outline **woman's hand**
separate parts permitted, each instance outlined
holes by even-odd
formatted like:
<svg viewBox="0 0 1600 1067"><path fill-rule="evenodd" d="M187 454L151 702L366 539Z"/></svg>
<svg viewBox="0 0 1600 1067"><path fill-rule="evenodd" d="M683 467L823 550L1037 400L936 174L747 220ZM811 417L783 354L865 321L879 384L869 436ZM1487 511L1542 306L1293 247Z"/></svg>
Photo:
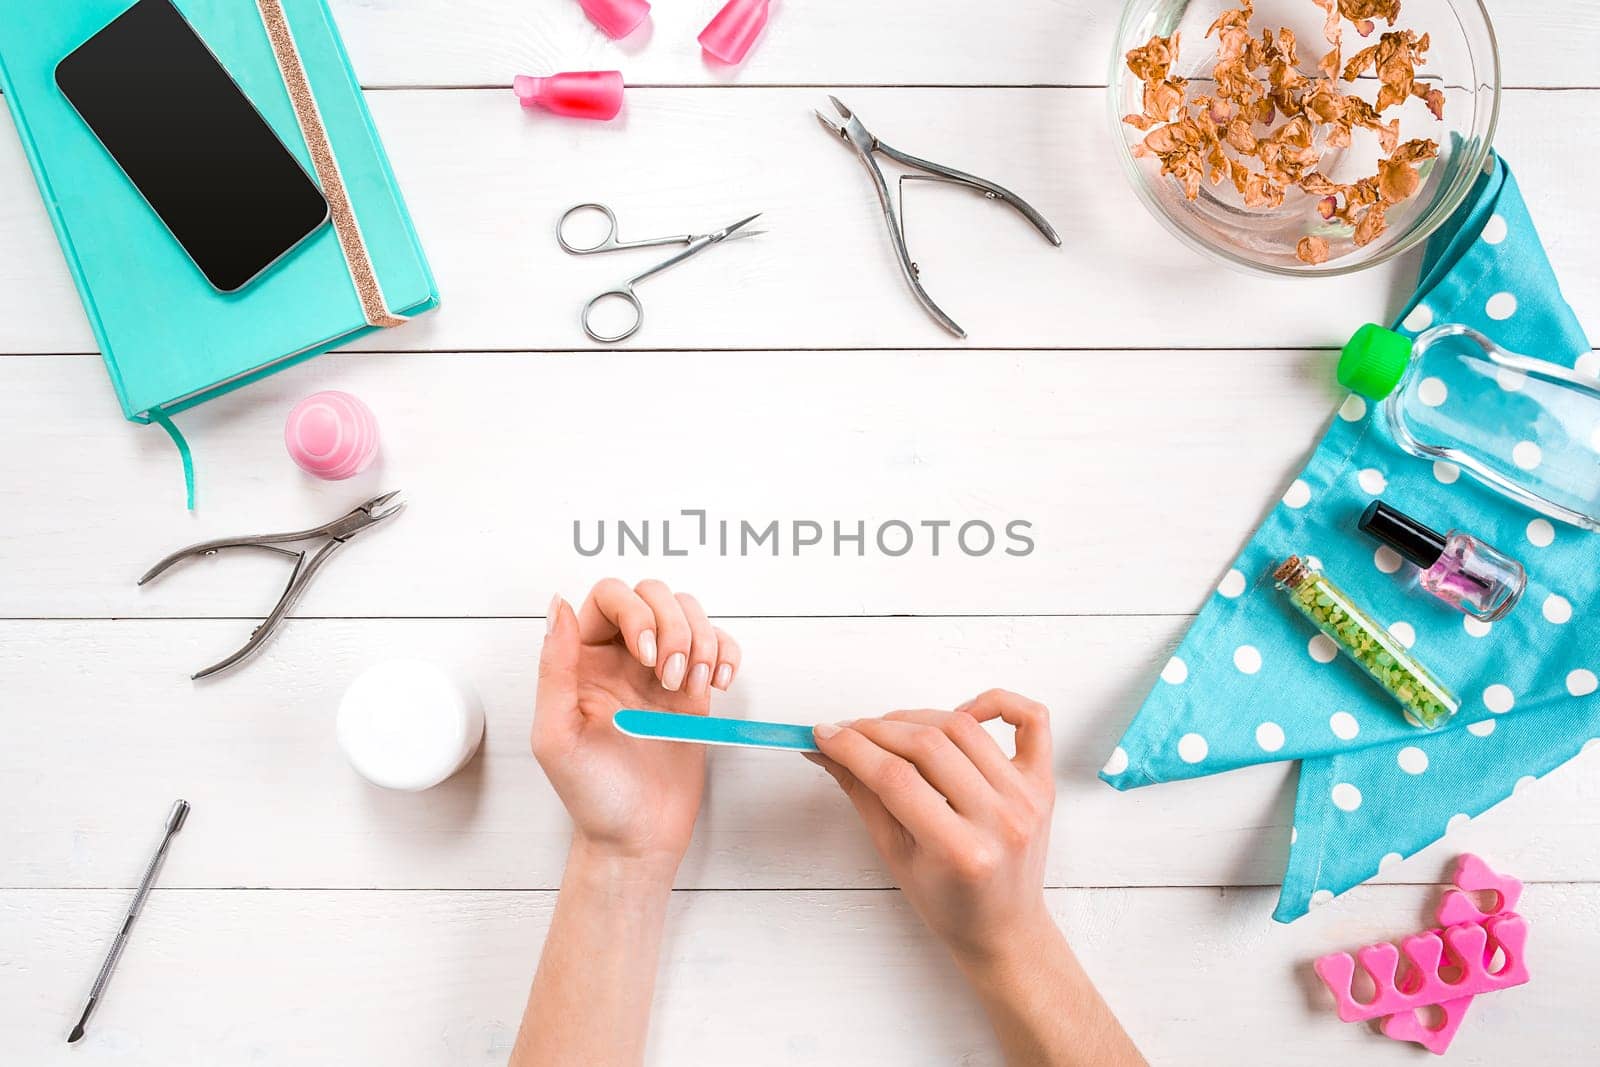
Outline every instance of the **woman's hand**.
<svg viewBox="0 0 1600 1067"><path fill-rule="evenodd" d="M704 789L704 747L633 739L614 729L611 716L620 708L635 707L701 715L708 713L711 688L728 689L739 669L740 648L727 634L712 626L695 598L674 593L659 581L646 581L631 589L614 578L599 582L576 614L558 595L552 603L541 661L531 747L575 823L574 851L642 864L670 879L688 846Z"/></svg>
<svg viewBox="0 0 1600 1067"><path fill-rule="evenodd" d="M815 728L824 763L854 804L877 848L918 914L959 958L981 958L1053 924L1046 910L1042 888L1054 794L1049 713L1042 705L1012 693L993 689L955 711L897 711L883 717ZM979 723L1001 717L1016 729L1016 758L1009 758Z"/></svg>
<svg viewBox="0 0 1600 1067"><path fill-rule="evenodd" d="M984 1006L1010 1064L1058 1067L1138 1067L1143 1059L1078 962L1046 908L1042 886L1054 796L1049 713L1044 706L1012 693L994 689L954 711L906 711L814 730L823 765L845 790L907 898L928 926L946 942ZM1000 717L1015 728L1015 758L1009 758L978 723Z"/></svg>

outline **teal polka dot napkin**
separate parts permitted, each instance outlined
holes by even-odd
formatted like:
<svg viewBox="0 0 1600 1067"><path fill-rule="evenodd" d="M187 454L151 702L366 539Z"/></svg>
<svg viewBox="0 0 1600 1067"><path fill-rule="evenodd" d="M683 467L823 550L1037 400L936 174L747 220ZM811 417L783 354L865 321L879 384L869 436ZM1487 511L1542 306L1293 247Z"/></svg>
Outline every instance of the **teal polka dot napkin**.
<svg viewBox="0 0 1600 1067"><path fill-rule="evenodd" d="M1289 859L1275 918L1285 923L1391 867L1570 759L1600 738L1600 535L1553 523L1475 483L1449 463L1430 464L1398 449L1377 404L1349 397L1308 464L1225 575L1100 775L1119 790L1215 774L1265 762L1299 760L1301 765ZM1506 348L1600 376L1600 362L1563 297L1513 177L1502 161L1493 161L1466 205L1429 244L1417 293L1400 318L1409 335L1446 321L1472 326ZM1271 578L1276 565L1292 554L1312 557L1456 692L1463 710L1447 727L1430 733L1409 726L1389 697L1293 612ZM1494 624L1479 624L1416 588L1415 569L1356 530L1361 511L1378 496L1439 530L1465 529L1521 561L1529 572L1529 587L1510 615ZM1469 398L1472 405L1512 402L1513 381L1489 394Z"/></svg>

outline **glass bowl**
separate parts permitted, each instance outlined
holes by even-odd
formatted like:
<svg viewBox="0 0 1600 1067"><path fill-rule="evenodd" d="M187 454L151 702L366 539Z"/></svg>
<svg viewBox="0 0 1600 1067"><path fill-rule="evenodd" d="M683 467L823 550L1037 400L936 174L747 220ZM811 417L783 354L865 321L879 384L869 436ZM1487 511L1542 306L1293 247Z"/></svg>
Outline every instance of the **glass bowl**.
<svg viewBox="0 0 1600 1067"><path fill-rule="evenodd" d="M1320 217L1317 197L1290 187L1281 206L1271 209L1247 209L1231 181L1203 183L1197 200L1189 201L1176 177L1161 175L1159 159L1134 157L1132 149L1148 135L1121 120L1142 111L1143 84L1127 67L1126 54L1154 37L1181 33L1180 54L1171 75L1191 79L1189 94L1208 92L1218 43L1205 32L1222 12L1242 6L1234 0L1129 0L1120 23L1109 81L1109 103L1120 159L1139 198L1164 225L1187 244L1227 263L1253 272L1296 277L1340 276L1380 264L1421 244L1457 210L1488 163L1499 113L1501 81L1499 56L1492 24L1480 0L1403 0L1397 29L1409 28L1432 37L1426 64L1417 68L1417 80L1445 93L1444 121L1437 121L1418 98L1384 111L1384 118L1400 117L1400 139L1429 138L1439 143L1440 157L1420 164L1421 185L1411 197L1387 209L1388 230L1366 246L1355 245L1352 225ZM1258 38L1264 27L1293 29L1299 42L1300 70L1313 78L1328 46L1323 34L1324 12L1314 0L1257 0L1250 30ZM1336 183L1347 184L1376 173L1381 151L1375 134L1359 128L1349 149L1325 149L1318 169ZM1325 238L1332 256L1322 265L1307 265L1296 256L1297 244L1306 235ZM1376 43L1388 26L1380 20L1377 31L1363 40L1348 21L1344 22L1343 57ZM1379 83L1370 72L1353 85L1340 81L1340 87L1373 102Z"/></svg>

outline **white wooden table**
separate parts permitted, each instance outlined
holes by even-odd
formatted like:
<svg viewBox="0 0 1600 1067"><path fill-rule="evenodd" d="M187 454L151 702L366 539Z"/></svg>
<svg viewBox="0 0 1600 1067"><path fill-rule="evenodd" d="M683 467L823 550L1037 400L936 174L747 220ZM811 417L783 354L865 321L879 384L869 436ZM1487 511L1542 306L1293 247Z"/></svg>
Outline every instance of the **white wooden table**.
<svg viewBox="0 0 1600 1067"><path fill-rule="evenodd" d="M1040 696L1056 711L1060 797L1048 876L1051 907L1143 1048L1158 1063L1417 1063L1422 1055L1335 1020L1307 968L1315 954L1419 928L1449 859L1469 847L1528 880L1536 984L1479 1002L1452 1055L1458 1064L1600 1061L1591 970L1600 948L1600 754L1591 753L1373 884L1287 928L1267 918L1287 848L1293 774L1284 766L1117 796L1094 774L1225 564L1311 447L1334 404L1330 349L1353 324L1396 307L1415 263L1307 286L1219 273L1179 246L1136 204L1111 158L1102 87L1118 4L1107 0L779 2L769 34L739 71L709 70L693 42L716 0L660 0L651 29L621 46L604 41L569 0L340 0L334 7L444 293L442 311L199 408L182 420L200 456L201 511L182 513L175 456L159 432L122 423L17 142L0 136L0 877L0 1063L499 1065L507 1054L559 880L567 824L525 746L543 609L553 589L577 598L600 575L657 576L694 593L744 641L747 666L724 712L803 722L957 700L995 683ZM657 1064L940 1064L997 1062L993 1041L951 967L905 907L832 784L807 763L780 755L717 753L707 806L675 898L651 1043ZM1600 9L1585 0L1496 4L1508 85L1501 135L1579 317L1600 330L1600 217L1593 177L1600 79ZM1030 520L1038 548L1031 556L581 558L572 548L572 520L660 520L697 507L729 520ZM455 666L479 688L490 715L486 751L457 779L423 796L385 793L360 782L337 753L331 719L342 688L365 663L412 652ZM284 577L273 559L236 558L138 591L132 579L171 547L207 536L308 525L389 487L405 489L412 509L322 575L279 640L245 670L196 686L186 674L240 643ZM809 115L835 91L901 147L995 177L1035 201L1066 237L1057 252L1008 213L950 190L914 188L910 236L929 288L974 338L952 345L904 292L864 173ZM598 351L577 332L577 305L629 264L566 259L549 238L559 208L604 199L636 234L721 224L758 209L770 231L649 283L650 326L630 346ZM382 467L351 484L312 484L283 458L279 434L292 401L327 386L368 399L386 434ZM62 1043L172 797L195 807L84 1045ZM513 73L615 66L632 82L624 118L604 127L520 113L507 87Z"/></svg>

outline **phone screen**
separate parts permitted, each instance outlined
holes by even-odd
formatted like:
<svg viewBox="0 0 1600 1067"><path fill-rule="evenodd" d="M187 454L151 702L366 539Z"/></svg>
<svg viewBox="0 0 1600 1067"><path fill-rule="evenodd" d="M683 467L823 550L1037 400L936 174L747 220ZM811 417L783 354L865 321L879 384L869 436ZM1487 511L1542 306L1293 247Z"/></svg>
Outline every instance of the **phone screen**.
<svg viewBox="0 0 1600 1067"><path fill-rule="evenodd" d="M240 289L326 221L329 207L315 183L169 0L141 0L60 62L55 75L58 86L216 290L230 292Z"/></svg>

